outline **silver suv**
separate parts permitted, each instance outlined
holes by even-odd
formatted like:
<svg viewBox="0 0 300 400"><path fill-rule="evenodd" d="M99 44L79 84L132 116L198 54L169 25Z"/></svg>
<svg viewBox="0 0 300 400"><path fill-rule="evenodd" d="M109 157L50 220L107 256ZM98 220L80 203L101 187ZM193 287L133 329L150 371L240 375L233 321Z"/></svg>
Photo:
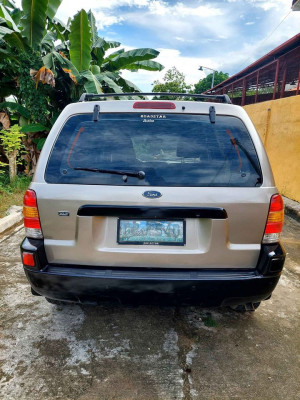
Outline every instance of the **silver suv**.
<svg viewBox="0 0 300 400"><path fill-rule="evenodd" d="M22 258L26 275L31 285L33 294L45 296L49 301L97 302L106 297L115 297L122 300L155 301L167 298L182 304L187 302L208 306L229 305L241 310L254 310L261 301L269 298L279 279L284 263L285 253L279 242L283 221L283 201L276 188L266 153L258 134L243 108L231 104L227 95L219 96L193 95L199 101L143 100L127 100L138 94L132 93L124 100L106 100L123 94L83 95L78 103L68 105L58 118L47 139L41 154L33 181L24 198L24 221L26 236L21 246Z"/></svg>

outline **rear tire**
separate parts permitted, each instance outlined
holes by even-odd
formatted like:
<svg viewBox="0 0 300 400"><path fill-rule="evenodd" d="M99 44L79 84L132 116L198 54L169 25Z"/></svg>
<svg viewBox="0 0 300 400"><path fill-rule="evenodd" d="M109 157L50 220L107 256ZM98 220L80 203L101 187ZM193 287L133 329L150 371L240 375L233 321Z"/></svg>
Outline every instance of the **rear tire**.
<svg viewBox="0 0 300 400"><path fill-rule="evenodd" d="M237 312L253 312L258 308L261 303L262 302L256 302L254 303L250 303L242 304L230 307L231 309Z"/></svg>

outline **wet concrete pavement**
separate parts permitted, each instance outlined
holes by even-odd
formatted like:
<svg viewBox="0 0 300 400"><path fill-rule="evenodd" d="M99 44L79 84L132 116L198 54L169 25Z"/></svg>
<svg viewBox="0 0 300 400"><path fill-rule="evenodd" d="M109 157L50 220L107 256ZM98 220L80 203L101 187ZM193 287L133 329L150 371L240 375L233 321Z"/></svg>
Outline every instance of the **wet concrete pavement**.
<svg viewBox="0 0 300 400"><path fill-rule="evenodd" d="M116 305L105 305L96 307L75 305L57 306L47 303L43 298L32 296L21 266L18 247L24 235L23 229L19 227L8 237L0 239L0 346L0 399L69 400L130 400L180 399L223 400L293 400L300 399L300 338L299 331L300 289L300 236L299 223L288 217L283 240L288 254L285 270L271 300L262 303L256 312L245 315L223 309L203 309L196 307L128 307Z"/></svg>

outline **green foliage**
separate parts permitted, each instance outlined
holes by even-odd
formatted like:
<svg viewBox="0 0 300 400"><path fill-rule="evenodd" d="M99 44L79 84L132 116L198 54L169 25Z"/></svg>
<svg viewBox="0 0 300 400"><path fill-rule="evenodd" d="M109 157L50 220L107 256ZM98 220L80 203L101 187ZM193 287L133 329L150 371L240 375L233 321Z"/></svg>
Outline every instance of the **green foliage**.
<svg viewBox="0 0 300 400"><path fill-rule="evenodd" d="M177 70L175 66L174 66L166 72L163 79L163 83L156 81L153 83L153 87L152 92L166 92L187 93L191 88L191 86L186 84L184 74ZM159 98L164 99L174 99L174 97L166 96L162 96Z"/></svg>
<svg viewBox="0 0 300 400"><path fill-rule="evenodd" d="M142 49L137 49L123 52L117 55L109 61L103 64L102 68L108 71L117 71L133 63L141 61L148 60L155 58L159 55L159 52L153 49L147 48L140 48Z"/></svg>
<svg viewBox="0 0 300 400"><path fill-rule="evenodd" d="M8 129L4 129L0 131L0 141L4 151L4 153L7 158L9 162L9 176L11 181L14 179L17 173L17 158L20 154L23 149L22 139L25 135L20 131L20 127L17 125L13 125Z"/></svg>
<svg viewBox="0 0 300 400"><path fill-rule="evenodd" d="M8 173L5 170L4 173L0 175L0 195L2 191L3 192L10 194L16 191L23 191L27 190L32 178L22 174L16 176L14 180L10 181Z"/></svg>
<svg viewBox="0 0 300 400"><path fill-rule="evenodd" d="M33 142L36 144L37 150L37 151L41 151L46 140L46 138L36 138L34 140L33 138Z"/></svg>
<svg viewBox="0 0 300 400"><path fill-rule="evenodd" d="M20 33L18 32L11 32L10 34L6 34L4 38L6 43L9 45L13 48L15 48L23 52L25 52L27 47Z"/></svg>
<svg viewBox="0 0 300 400"><path fill-rule="evenodd" d="M4 5L0 4L0 17L2 17L6 22L8 27L18 32L19 30L13 19L11 18L10 14L6 8L5 9Z"/></svg>
<svg viewBox="0 0 300 400"><path fill-rule="evenodd" d="M36 48L42 39L45 27L48 7L48 0L22 0L22 6L24 14L21 20L21 24L23 28L22 34L26 37L31 48Z"/></svg>
<svg viewBox="0 0 300 400"><path fill-rule="evenodd" d="M16 68L16 72L18 75L19 85L17 89L17 97L22 99L23 105L28 111L30 115L30 119L43 125L47 125L49 115L47 95L47 88L43 85L39 85L37 89L35 83L30 75L30 69L39 69L42 65L42 60L38 53L30 50L26 53L20 53L18 56L19 64Z"/></svg>
<svg viewBox="0 0 300 400"><path fill-rule="evenodd" d="M197 83L195 85L194 93L196 93L200 94L210 89L211 89L213 74L211 73L212 74L208 74L205 78L201 80ZM229 74L228 73L224 73L221 71L216 71L215 73L214 82L214 86L218 85L220 83L229 78Z"/></svg>
<svg viewBox="0 0 300 400"><path fill-rule="evenodd" d="M217 323L213 317L212 317L211 313L206 313L206 317L203 318L204 325L208 327L216 327L217 325Z"/></svg>
<svg viewBox="0 0 300 400"><path fill-rule="evenodd" d="M17 8L11 0L0 0L0 97L2 102L0 112L4 111L9 114L11 120L19 123L22 127L22 131L27 134L29 140L24 140L27 152L26 157L26 170L29 174L34 170L37 156L36 152L42 148L47 132L53 124L59 114L66 105L77 100L84 91L94 93L140 91L135 85L121 76L121 69L136 71L143 69L151 71L162 70L163 66L153 60L160 52L149 48L126 51L122 48L107 56L106 51L112 48L118 48L121 44L115 41L108 41L98 36L95 17L91 11L87 13L83 10L79 11L76 15L65 24L55 18L55 13L63 0L22 0L22 9ZM13 94L16 102L9 102L2 100ZM10 162L10 171L12 166Z"/></svg>
<svg viewBox="0 0 300 400"><path fill-rule="evenodd" d="M0 103L0 110L2 110L6 108L13 111L17 111L20 115L28 119L30 118L30 114L28 110L24 107L17 103L13 102L7 102Z"/></svg>
<svg viewBox="0 0 300 400"><path fill-rule="evenodd" d="M88 70L90 65L91 59L92 39L92 35L88 17L87 13L82 9L74 18L71 22L69 40L70 38L70 60L79 72L84 70Z"/></svg>
<svg viewBox="0 0 300 400"><path fill-rule="evenodd" d="M99 82L105 87L106 86L113 90L113 91L117 93L121 93L124 91L122 87L118 84L120 81L119 77L118 77L115 79L111 77L110 77L108 73L104 73L100 74L97 74L96 77ZM136 87L137 91L139 91L138 87L137 89Z"/></svg>
<svg viewBox="0 0 300 400"><path fill-rule="evenodd" d="M1 0L0 3L3 4L3 5L13 9L15 8L15 6L13 2L13 0L12 1L8 0Z"/></svg>
<svg viewBox="0 0 300 400"><path fill-rule="evenodd" d="M0 38L2 35L2 37L7 34L9 34L13 32L12 30L6 27L2 26L0 26Z"/></svg>
<svg viewBox="0 0 300 400"><path fill-rule="evenodd" d="M10 182L9 176L7 172L3 173L5 174L0 174L0 218L6 216L6 212L9 207L13 205L22 205L24 194L30 184L31 178L24 175L18 175Z"/></svg>
<svg viewBox="0 0 300 400"><path fill-rule="evenodd" d="M6 25L0 25L0 35L5 45L0 51L0 98L13 94L18 99L17 103L24 108L13 109L32 123L39 123L48 127L53 119L67 104L77 100L84 90L94 93L109 92L140 91L135 85L121 77L119 70L125 69L136 71L143 69L151 71L162 70L163 66L152 60L160 53L156 50L147 48L127 51L120 49L106 57L106 51L120 46L120 42L108 41L99 37L93 13L80 10L67 26L53 17L62 0L43 0L37 3L33 0L22 0L23 10L14 8L10 18L8 11L4 7L3 20ZM39 79L43 83L36 88L30 73L31 69L33 75L41 74L40 69L44 66L49 69L48 76L52 73L55 80L55 86L50 87L46 79ZM54 43L58 40L62 41L58 46ZM26 116L23 109L27 110ZM16 21L20 21L20 27Z"/></svg>
<svg viewBox="0 0 300 400"><path fill-rule="evenodd" d="M163 67L160 63L150 60L145 60L147 61L143 61L135 62L131 64L127 65L123 68L125 69L133 71L138 71L136 70L142 69L150 71L160 71L164 68Z"/></svg>
<svg viewBox="0 0 300 400"><path fill-rule="evenodd" d="M47 131L48 129L48 128L41 124L27 124L22 126L21 131L24 133L31 133Z"/></svg>
<svg viewBox="0 0 300 400"><path fill-rule="evenodd" d="M1 161L0 162L0 176L4 174L5 173L5 169L8 165L8 164Z"/></svg>
<svg viewBox="0 0 300 400"><path fill-rule="evenodd" d="M1 144L4 150L5 154L9 155L10 154L16 151L18 153L19 153L22 147L22 139L25 135L21 132L21 128L17 125L12 125L9 129L5 130L4 129L0 131L0 136Z"/></svg>
<svg viewBox="0 0 300 400"><path fill-rule="evenodd" d="M100 82L99 81L95 75L89 70L85 70L87 71L82 71L81 74L85 79L86 77L86 82L84 85L86 92L91 93L95 93L99 94L102 93L101 86Z"/></svg>
<svg viewBox="0 0 300 400"><path fill-rule="evenodd" d="M46 13L47 17L49 17L49 19L53 19L54 18L58 8L62 2L62 0L49 0L48 3L48 7Z"/></svg>
<svg viewBox="0 0 300 400"><path fill-rule="evenodd" d="M98 35L95 16L94 15L90 9L87 15L88 15L89 24L91 29L92 39L93 47L96 43L98 38Z"/></svg>

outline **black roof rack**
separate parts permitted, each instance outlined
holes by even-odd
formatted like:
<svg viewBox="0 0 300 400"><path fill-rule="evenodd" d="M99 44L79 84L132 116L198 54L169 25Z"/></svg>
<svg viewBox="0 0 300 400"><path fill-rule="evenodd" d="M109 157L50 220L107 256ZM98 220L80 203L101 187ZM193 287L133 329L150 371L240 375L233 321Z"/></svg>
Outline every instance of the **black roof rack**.
<svg viewBox="0 0 300 400"><path fill-rule="evenodd" d="M160 96L189 97L201 99L205 100L219 100L223 103L231 104L231 100L227 94L221 95L194 94L184 93L159 92L152 92L148 93L140 92L133 92L129 93L111 93L95 94L83 93L80 98L79 102L89 101L90 100L95 100L110 97L128 97L139 96L137 97L144 96Z"/></svg>

